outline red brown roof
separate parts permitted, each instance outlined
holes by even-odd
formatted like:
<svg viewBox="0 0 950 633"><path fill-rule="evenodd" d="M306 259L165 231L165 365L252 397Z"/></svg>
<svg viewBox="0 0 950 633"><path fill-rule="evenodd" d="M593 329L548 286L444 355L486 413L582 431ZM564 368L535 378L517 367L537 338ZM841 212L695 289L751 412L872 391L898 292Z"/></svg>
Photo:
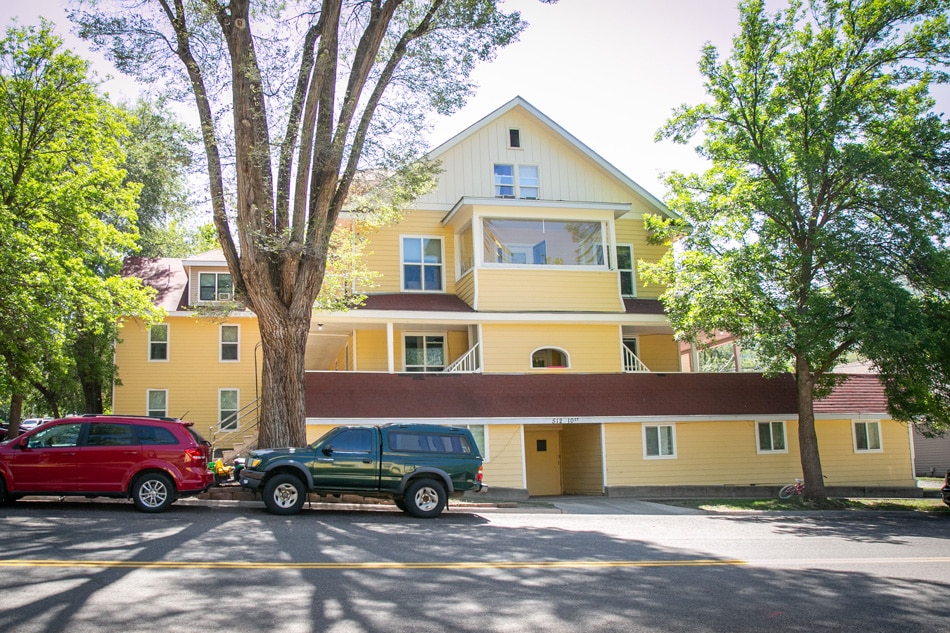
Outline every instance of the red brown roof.
<svg viewBox="0 0 950 633"><path fill-rule="evenodd" d="M381 374L338 372L308 372L306 376L306 414L312 418L404 418L411 419L442 418L595 417L730 416L780 415L793 418L798 415L794 379L789 375L768 379L753 373L726 374L670 373L537 375L517 374ZM841 414L880 413L885 411L881 384L860 378L841 385L830 398L816 404L816 412Z"/></svg>
<svg viewBox="0 0 950 633"><path fill-rule="evenodd" d="M431 311L436 312L474 312L473 308L455 295L449 294L427 293L383 293L367 295L366 302L358 309L365 310Z"/></svg>
<svg viewBox="0 0 950 633"><path fill-rule="evenodd" d="M154 300L155 305L164 308L168 311L177 311L188 302L186 292L188 279L180 259L174 258L151 258L138 256L125 258L121 273L122 277L138 277L145 285L156 289L157 294Z"/></svg>

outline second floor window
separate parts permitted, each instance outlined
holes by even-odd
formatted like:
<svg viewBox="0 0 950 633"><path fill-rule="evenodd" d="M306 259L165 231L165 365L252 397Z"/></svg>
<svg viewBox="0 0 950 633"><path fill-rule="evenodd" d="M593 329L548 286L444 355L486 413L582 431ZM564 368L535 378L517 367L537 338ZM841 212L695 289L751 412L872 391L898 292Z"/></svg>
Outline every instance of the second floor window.
<svg viewBox="0 0 950 633"><path fill-rule="evenodd" d="M602 266L604 253L602 223L595 222L531 219L514 219L486 218L483 222L484 261L488 264L540 265L549 266Z"/></svg>
<svg viewBox="0 0 950 633"><path fill-rule="evenodd" d="M149 361L167 361L169 357L168 354L168 324L153 325L149 329Z"/></svg>
<svg viewBox="0 0 950 633"><path fill-rule="evenodd" d="M239 361L239 326L235 325L222 325L220 328L220 352L219 361Z"/></svg>
<svg viewBox="0 0 950 633"><path fill-rule="evenodd" d="M442 242L441 238L414 237L404 237L402 244L403 274L403 290L414 291L441 291L443 287L443 265Z"/></svg>
<svg viewBox="0 0 950 633"><path fill-rule="evenodd" d="M233 289L232 278L229 273L199 273L199 301L230 301L233 297Z"/></svg>
<svg viewBox="0 0 950 633"><path fill-rule="evenodd" d="M438 335L407 335L404 340L405 352L405 372L431 372L442 371L445 366L445 351L444 336Z"/></svg>

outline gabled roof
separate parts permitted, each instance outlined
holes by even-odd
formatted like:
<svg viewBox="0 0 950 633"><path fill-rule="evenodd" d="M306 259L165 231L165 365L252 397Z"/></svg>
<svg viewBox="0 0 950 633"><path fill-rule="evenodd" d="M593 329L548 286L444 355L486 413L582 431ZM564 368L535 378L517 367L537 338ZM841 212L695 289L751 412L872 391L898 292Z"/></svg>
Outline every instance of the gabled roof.
<svg viewBox="0 0 950 633"><path fill-rule="evenodd" d="M449 149L465 140L481 128L491 123L515 108L520 108L561 137L570 145L586 156L608 173L641 196L661 214L671 217L678 216L657 198L589 147L520 96L517 96L510 101L432 150L427 154L431 158L437 157Z"/></svg>
<svg viewBox="0 0 950 633"><path fill-rule="evenodd" d="M126 258L121 273L122 277L135 277L140 279L144 285L154 288L158 291L153 303L157 306L161 307L170 312L178 310L187 302L186 293L188 278L180 259L174 258L152 258L135 256Z"/></svg>

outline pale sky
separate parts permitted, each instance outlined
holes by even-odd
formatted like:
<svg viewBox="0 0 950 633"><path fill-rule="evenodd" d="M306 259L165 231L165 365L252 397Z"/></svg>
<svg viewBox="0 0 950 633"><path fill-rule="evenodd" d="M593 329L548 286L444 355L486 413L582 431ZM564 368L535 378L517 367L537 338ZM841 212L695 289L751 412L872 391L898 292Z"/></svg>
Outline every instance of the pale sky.
<svg viewBox="0 0 950 633"><path fill-rule="evenodd" d="M737 28L736 0L563 0L552 6L533 0L505 0L504 8L520 10L530 25L518 42L503 50L494 62L478 67L474 76L480 88L464 109L450 118L436 121L429 146L435 147L513 98L521 96L661 200L667 192L661 174L673 171L699 171L705 167L692 148L666 141L654 143L654 135L676 107L684 103L695 104L705 100L702 79L697 68L701 48L707 40L717 46L725 57ZM33 24L41 14L56 23L69 48L93 62L100 76L119 74L68 32L73 28L65 17L66 0L0 0L0 22L4 27L17 15L21 24ZM109 93L135 95L122 84L131 80L120 78L105 85ZM768 0L774 8L785 4L779 0Z"/></svg>

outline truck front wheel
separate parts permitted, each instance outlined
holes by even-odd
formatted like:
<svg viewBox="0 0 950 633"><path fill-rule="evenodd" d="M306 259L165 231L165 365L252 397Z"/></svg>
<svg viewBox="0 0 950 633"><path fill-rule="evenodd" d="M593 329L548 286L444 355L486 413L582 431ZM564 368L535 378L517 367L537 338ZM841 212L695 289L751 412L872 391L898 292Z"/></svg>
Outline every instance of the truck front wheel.
<svg viewBox="0 0 950 633"><path fill-rule="evenodd" d="M407 487L404 499L407 513L417 518L433 518L439 515L446 506L446 493L443 485L431 479L419 479L414 481Z"/></svg>
<svg viewBox="0 0 950 633"><path fill-rule="evenodd" d="M280 515L289 515L298 513L305 502L307 491L305 486L299 478L291 474L283 473L272 476L266 483L263 490L263 498L265 505L269 512Z"/></svg>

